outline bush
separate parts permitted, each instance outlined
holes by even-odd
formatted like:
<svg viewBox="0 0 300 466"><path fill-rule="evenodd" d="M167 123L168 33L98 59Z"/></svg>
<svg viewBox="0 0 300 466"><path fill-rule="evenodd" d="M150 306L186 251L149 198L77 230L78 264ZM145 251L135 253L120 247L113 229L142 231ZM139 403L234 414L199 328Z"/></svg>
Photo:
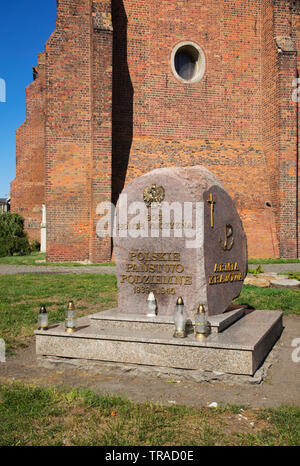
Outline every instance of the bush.
<svg viewBox="0 0 300 466"><path fill-rule="evenodd" d="M25 255L30 253L30 246L27 233L24 230L24 220L22 216L15 213L8 212L0 214L0 257L11 256L16 253L21 255Z"/></svg>
<svg viewBox="0 0 300 466"><path fill-rule="evenodd" d="M40 245L39 241L35 240L33 240L30 244L30 250L32 253L36 252L40 252Z"/></svg>

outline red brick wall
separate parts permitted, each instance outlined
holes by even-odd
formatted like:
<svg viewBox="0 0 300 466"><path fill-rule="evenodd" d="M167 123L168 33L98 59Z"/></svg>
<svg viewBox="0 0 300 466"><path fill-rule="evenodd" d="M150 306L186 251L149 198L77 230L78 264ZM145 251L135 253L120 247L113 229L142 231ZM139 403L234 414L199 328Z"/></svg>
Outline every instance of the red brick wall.
<svg viewBox="0 0 300 466"><path fill-rule="evenodd" d="M131 181L134 177L159 166L174 165L204 165L218 176L235 201L247 232L250 256L263 257L278 256L279 252L275 224L274 209L266 206L266 201L276 199L275 188L270 185L271 171L277 171L273 152L267 160L263 135L264 108L263 95L261 58L263 53L262 34L263 23L261 5L269 2L238 0L234 2L220 2L191 0L185 5L178 1L168 2L141 1L123 0L126 34L128 44L127 51L116 49L115 66L122 64L123 81L127 82L125 88L134 90L129 95L132 104L116 102L115 106L122 111L132 108L132 123L127 119L122 129L122 121L113 118L113 151L114 199L124 182ZM206 71L202 80L195 84L185 84L177 80L173 74L170 61L172 50L177 43L187 40L197 43L203 50L206 57ZM125 34L118 26L117 19L114 31L116 43L121 41ZM270 45L276 50L272 31L264 30ZM126 136L126 132L131 136L130 142ZM120 2L115 2L116 11ZM124 136L118 139L120 133Z"/></svg>
<svg viewBox="0 0 300 466"><path fill-rule="evenodd" d="M237 205L248 237L249 255L253 257L295 257L298 253L298 161L297 106L291 99L292 81L297 74L297 57L295 51L278 54L275 36L291 36L299 50L299 16L290 8L292 2L280 0L248 0L222 1L176 0L161 2L154 0L58 0L57 28L46 44L46 88L47 96L45 142L45 168L47 219L47 258L53 260L78 260L103 261L109 259L111 250L110 239L96 239L95 227L97 220L96 207L99 202L117 199L125 184L137 176L159 166L204 165L219 177ZM171 69L171 54L174 47L182 41L193 41L202 48L206 59L206 69L202 80L194 84L186 84L177 80ZM28 137L28 155L34 138L30 136L33 126L31 119L25 134L20 134L17 144L25 145ZM21 175L18 171L14 191L21 185ZM24 157L24 167L31 162L32 155Z"/></svg>
<svg viewBox="0 0 300 466"><path fill-rule="evenodd" d="M298 251L298 166L297 108L292 99L293 81L297 76L297 55L296 48L292 47L284 50L279 49L277 62L278 64L278 84L277 88L278 94L279 126L278 130L279 140L278 154L279 166L278 189L279 201L278 224L278 233L280 248L280 255L283 257L298 257ZM293 19L290 2L280 0L275 1L274 16L274 32L276 37L284 36L289 37L293 43Z"/></svg>
<svg viewBox="0 0 300 466"><path fill-rule="evenodd" d="M90 30L91 18L88 0L74 1L59 0L57 10L57 27L46 44L47 64L47 109L46 132L46 159L45 163L46 181L47 231L47 258L52 261L61 260L88 260L89 252L90 190L91 146L91 82L90 63L91 47Z"/></svg>
<svg viewBox="0 0 300 466"><path fill-rule="evenodd" d="M26 88L26 100L27 104L26 113L26 120L18 129L16 133L16 178L11 184L11 210L21 214L25 219L25 228L29 235L30 240L35 239L41 241L40 229L40 225L42 218L42 205L45 201L44 188L44 149L45 143L44 136L45 114L45 54L39 54L37 70L37 78Z"/></svg>
<svg viewBox="0 0 300 466"><path fill-rule="evenodd" d="M297 195L298 193L297 200L297 214L298 236L298 256L300 251L300 237L299 233L300 229L300 215L299 194L300 178L299 180L300 175L299 170L299 141L300 127L299 129L300 122L299 113L300 109L299 104L300 103L294 102L295 107L297 115L296 114L297 120L297 135L296 133L297 141L297 149L298 147L297 156ZM297 6L292 17L292 37L295 42L295 48L298 52L300 49L300 4L298 1ZM300 54L297 54L297 77L299 80L300 72ZM297 95L299 100L300 94L300 86L298 83L297 90ZM294 86L293 88L294 92L296 90Z"/></svg>
<svg viewBox="0 0 300 466"><path fill-rule="evenodd" d="M268 181L270 188L270 197L269 201L275 215L276 228L279 229L280 200L278 188L279 182L279 139L280 135L278 129L280 125L279 98L278 87L279 89L279 73L278 54L275 42L274 7L272 0L262 2L261 21L261 74L262 96L262 143L267 167Z"/></svg>
<svg viewBox="0 0 300 466"><path fill-rule="evenodd" d="M110 260L110 241L101 241L95 239L96 205L100 200L111 200L111 75L112 37L109 1L67 0L59 0L58 5L57 28L46 44L47 62L47 111L46 134L46 193L47 215L47 259L52 260L86 260L95 261Z"/></svg>
<svg viewBox="0 0 300 466"><path fill-rule="evenodd" d="M109 261L111 257L111 238L97 238L96 231L96 226L99 219L96 212L98 204L102 202L111 202L112 168L112 54L113 40L110 1L103 2L98 0L93 2L92 6L93 10L93 26L92 59L93 66L92 71L93 106L92 115L92 139L93 143L92 150L91 184L91 217L90 240L90 253L89 260L92 262L100 262Z"/></svg>

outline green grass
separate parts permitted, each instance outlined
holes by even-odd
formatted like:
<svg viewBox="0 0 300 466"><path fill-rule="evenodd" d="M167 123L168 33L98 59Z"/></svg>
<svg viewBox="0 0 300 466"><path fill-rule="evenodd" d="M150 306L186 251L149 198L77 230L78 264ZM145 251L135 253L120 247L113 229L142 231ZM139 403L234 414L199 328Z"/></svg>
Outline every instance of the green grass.
<svg viewBox="0 0 300 466"><path fill-rule="evenodd" d="M300 408L293 406L285 406L275 409L252 410L247 408L243 413L249 421L242 421L237 417L241 409L233 405L215 409L203 408L195 409L174 405L167 407L152 403L136 404L122 397L106 395L100 396L89 390L58 390L54 388L40 388L13 382L11 385L0 385L0 446L29 445L114 445L149 445L154 446L175 445L300 445ZM0 337L4 338L9 349L26 345L37 326L37 316L40 305L46 305L49 312L50 323L63 321L65 316L65 306L69 299L74 299L80 316L114 307L117 299L116 277L112 275L86 274L77 275L39 274L25 274L23 275L0 275ZM285 314L295 313L300 315L300 292L296 291L248 286L244 286L241 295L235 302L241 304L247 304L259 309L282 309ZM297 278L300 274L291 274ZM254 428L249 424L254 421Z"/></svg>
<svg viewBox="0 0 300 466"><path fill-rule="evenodd" d="M115 275L85 274L19 274L17 275L0 275L0 337L4 338L8 349L12 350L14 348L26 345L29 338L37 327L38 312L41 305L45 305L48 311L50 323L62 322L65 317L65 307L70 299L74 300L78 313L78 317L115 307L117 299L117 287Z"/></svg>
<svg viewBox="0 0 300 466"><path fill-rule="evenodd" d="M294 272L292 273L290 273L288 274L291 279L295 279L300 281L300 273Z"/></svg>
<svg viewBox="0 0 300 466"><path fill-rule="evenodd" d="M264 273L264 269L262 268L260 264L254 269L248 269L248 273L257 275L263 273Z"/></svg>
<svg viewBox="0 0 300 466"><path fill-rule="evenodd" d="M0 257L0 265L11 265L34 266L55 266L62 267L60 266L71 267L69 266L76 267L97 266L114 266L115 264L114 262L91 264L83 264L76 262L36 262L39 261L45 261L46 257L45 253L32 253L31 255L25 256L13 255L15 256Z"/></svg>
<svg viewBox="0 0 300 466"><path fill-rule="evenodd" d="M294 290L275 288L261 288L250 285L244 285L241 294L234 302L236 304L247 304L256 309L275 310L281 310L285 315L292 314L300 315L300 291Z"/></svg>
<svg viewBox="0 0 300 466"><path fill-rule="evenodd" d="M13 351L13 349L27 345L37 326L38 311L41 305L45 305L48 311L50 324L61 322L65 319L65 307L70 299L74 300L79 316L83 316L103 310L115 307L117 303L117 284L115 275L85 274L18 274L14 275L0 275L0 338L4 338L8 350ZM256 309L282 310L284 314L300 314L300 291L275 288L261 288L248 285L243 287L241 294L233 303L238 304L247 304ZM300 278L300 274L291 274Z"/></svg>
<svg viewBox="0 0 300 466"><path fill-rule="evenodd" d="M3 265L30 265L28 266L37 265L41 265L36 263L37 260L45 260L45 254L41 253L33 253L27 256L21 256L17 255L4 257L0 257L0 264Z"/></svg>
<svg viewBox="0 0 300 466"><path fill-rule="evenodd" d="M0 264L15 265L27 265L50 266L64 266L85 267L86 265L93 266L113 266L116 264L114 262L91 264L83 264L76 262L47 262L36 263L36 261L41 261L45 260L46 256L44 253L33 253L28 256L19 256L17 255L5 257L0 258ZM247 260L250 265L263 264L279 264L296 263L300 263L300 259L279 259L267 258L261 259L251 258Z"/></svg>
<svg viewBox="0 0 300 466"><path fill-rule="evenodd" d="M258 259L251 258L247 260L249 264L277 264L296 263L300 263L300 259L279 259L281 258L273 259L272 258Z"/></svg>
<svg viewBox="0 0 300 466"><path fill-rule="evenodd" d="M205 408L190 408L178 405L166 406L150 403L134 403L120 396L100 395L86 389L60 390L54 388L41 388L19 383L0 386L0 446L153 446L244 445L300 445L300 408L283 406L277 409L259 410L249 409L243 412L244 420L239 419L240 407L230 406L215 409Z"/></svg>
<svg viewBox="0 0 300 466"><path fill-rule="evenodd" d="M36 263L36 261L45 260L46 256L44 253L33 253L28 256L19 256L17 255L5 257L0 257L0 264L15 265L22 265L57 266L64 266L85 267L86 265L93 266L113 266L116 264L113 262L93 264L83 264L76 262L48 262ZM269 258L259 259L253 258L249 258L248 261L249 264L277 264L296 263L300 263L300 259L284 259L276 258L278 259Z"/></svg>

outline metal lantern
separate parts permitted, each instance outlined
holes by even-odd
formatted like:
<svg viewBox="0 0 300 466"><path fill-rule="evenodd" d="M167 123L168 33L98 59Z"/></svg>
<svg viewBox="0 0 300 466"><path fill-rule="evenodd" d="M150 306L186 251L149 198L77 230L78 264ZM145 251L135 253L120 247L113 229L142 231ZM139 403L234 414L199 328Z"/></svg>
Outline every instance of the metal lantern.
<svg viewBox="0 0 300 466"><path fill-rule="evenodd" d="M148 309L147 316L152 318L156 317L157 313L157 302L153 292L150 292L147 299L148 303Z"/></svg>
<svg viewBox="0 0 300 466"><path fill-rule="evenodd" d="M205 310L204 305L200 304L198 308L197 312L195 316L195 338L199 340L203 340L204 339L209 335L211 331L211 327L210 324L207 319Z"/></svg>
<svg viewBox="0 0 300 466"><path fill-rule="evenodd" d="M173 315L174 317L175 331L173 336L176 338L182 338L186 337L186 332L187 314L182 297L179 297L177 300Z"/></svg>
<svg viewBox="0 0 300 466"><path fill-rule="evenodd" d="M48 330L48 314L45 306L41 306L38 316L38 329L41 330Z"/></svg>
<svg viewBox="0 0 300 466"><path fill-rule="evenodd" d="M76 313L75 306L73 301L69 301L66 312L65 329L66 332L71 333L75 332L76 330Z"/></svg>

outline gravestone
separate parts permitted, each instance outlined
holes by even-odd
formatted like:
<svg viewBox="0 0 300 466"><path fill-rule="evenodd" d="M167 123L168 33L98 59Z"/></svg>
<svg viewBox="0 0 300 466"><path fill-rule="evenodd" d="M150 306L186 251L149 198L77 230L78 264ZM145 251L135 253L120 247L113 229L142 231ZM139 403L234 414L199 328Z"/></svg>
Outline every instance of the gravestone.
<svg viewBox="0 0 300 466"><path fill-rule="evenodd" d="M246 237L237 211L230 197L215 176L202 166L184 168L168 168L158 169L136 179L125 188L118 201L113 229L114 239L114 252L117 268L119 307L78 319L78 330L71 334L66 333L64 324L54 326L46 331L36 330L36 350L38 357L54 358L64 360L84 361L85 367L88 362L115 362L119 365L128 364L136 370L140 367L143 374L148 365L160 371L183 369L185 378L187 369L193 377L193 371L219 371L223 373L253 375L280 336L283 329L281 311L256 310L247 314L242 307L225 312L233 299L239 295L247 272L247 248ZM174 338L174 322L173 313L178 296L183 297L190 321L184 338ZM194 316L199 304L204 304L207 309L212 332L204 341L195 338L192 326L195 322ZM110 226L110 213L99 221L98 235L104 225ZM156 298L158 314L153 316L155 305L148 295L152 292ZM148 302L153 304L152 314L148 308ZM153 376L152 368L149 373Z"/></svg>
<svg viewBox="0 0 300 466"><path fill-rule="evenodd" d="M204 304L210 316L224 313L233 299L239 296L247 270L247 245L246 236L239 216L232 200L215 175L202 166L183 168L171 167L154 170L128 184L120 196L116 209L115 225L114 254L117 268L119 312L147 315L147 297L152 291L157 301L158 315L172 316L177 297L182 296L189 316L193 316L200 303Z"/></svg>

